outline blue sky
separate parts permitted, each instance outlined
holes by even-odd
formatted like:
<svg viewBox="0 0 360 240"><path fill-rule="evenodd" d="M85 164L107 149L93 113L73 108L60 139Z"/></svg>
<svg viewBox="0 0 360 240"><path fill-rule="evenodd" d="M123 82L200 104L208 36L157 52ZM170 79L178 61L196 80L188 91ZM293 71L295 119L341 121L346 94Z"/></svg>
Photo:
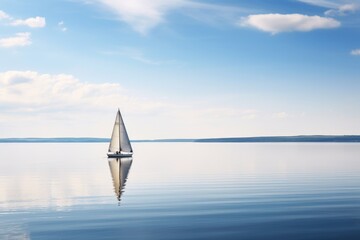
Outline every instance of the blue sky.
<svg viewBox="0 0 360 240"><path fill-rule="evenodd" d="M353 0L276 0L258 1L142 0L125 1L121 0L42 0L34 1L0 0L0 137L110 136L117 107L121 107L131 139L284 135L311 134L360 134L360 15L360 2Z"/></svg>

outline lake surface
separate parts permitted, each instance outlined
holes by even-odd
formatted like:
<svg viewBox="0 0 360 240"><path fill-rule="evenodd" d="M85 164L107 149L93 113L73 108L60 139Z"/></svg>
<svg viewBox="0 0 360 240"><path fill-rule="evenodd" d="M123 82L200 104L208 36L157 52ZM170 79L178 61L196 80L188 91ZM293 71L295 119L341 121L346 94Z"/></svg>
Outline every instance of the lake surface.
<svg viewBox="0 0 360 240"><path fill-rule="evenodd" d="M360 143L143 143L134 143L134 160L110 161L106 158L107 143L10 143L0 145L0 239L360 239Z"/></svg>

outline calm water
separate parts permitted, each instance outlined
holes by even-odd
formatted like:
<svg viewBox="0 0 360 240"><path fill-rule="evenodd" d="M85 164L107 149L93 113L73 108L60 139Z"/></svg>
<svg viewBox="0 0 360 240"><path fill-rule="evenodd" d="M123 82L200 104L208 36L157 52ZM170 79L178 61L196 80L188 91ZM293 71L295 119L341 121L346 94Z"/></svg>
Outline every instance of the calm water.
<svg viewBox="0 0 360 240"><path fill-rule="evenodd" d="M110 161L106 158L107 143L29 144L0 144L0 239L360 239L360 144L286 143L241 144L169 143L134 143L134 160Z"/></svg>

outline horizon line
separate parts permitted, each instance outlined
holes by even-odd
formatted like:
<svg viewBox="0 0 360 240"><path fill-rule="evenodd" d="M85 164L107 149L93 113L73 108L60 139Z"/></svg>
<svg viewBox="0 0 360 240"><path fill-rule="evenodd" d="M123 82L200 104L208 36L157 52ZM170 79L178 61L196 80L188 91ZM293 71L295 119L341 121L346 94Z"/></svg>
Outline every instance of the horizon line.
<svg viewBox="0 0 360 240"><path fill-rule="evenodd" d="M175 138L153 139L143 139L131 140L131 142L360 142L360 135L294 135L290 136L267 136L245 137L227 137L205 138ZM30 137L18 138L12 137L14 138L0 138L0 143L45 143L47 142L52 143L61 142L65 143L67 142L71 143L92 142L94 143L99 142L109 142L111 138L91 137Z"/></svg>

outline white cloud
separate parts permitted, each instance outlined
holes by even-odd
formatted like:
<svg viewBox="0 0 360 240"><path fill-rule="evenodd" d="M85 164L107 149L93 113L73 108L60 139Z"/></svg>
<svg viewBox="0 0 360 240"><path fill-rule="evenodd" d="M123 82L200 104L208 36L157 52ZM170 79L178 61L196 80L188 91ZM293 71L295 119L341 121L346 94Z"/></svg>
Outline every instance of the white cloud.
<svg viewBox="0 0 360 240"><path fill-rule="evenodd" d="M145 34L151 29L160 23L164 22L164 17L168 11L179 7L183 5L186 1L182 0L154 0L150 1L146 0L134 0L130 1L122 0L97 0L97 1L111 10L119 16L121 20L131 25L133 29L140 33Z"/></svg>
<svg viewBox="0 0 360 240"><path fill-rule="evenodd" d="M330 16L341 16L348 15L346 14L357 12L355 11L359 10L359 5L357 4L344 4L346 5L341 5L338 7L334 9L327 10L325 13L325 15Z"/></svg>
<svg viewBox="0 0 360 240"><path fill-rule="evenodd" d="M33 71L9 71L0 73L0 135L4 137L19 136L92 136L109 137L111 130L116 109L120 107L125 115L127 127L132 139L151 138L194 137L228 136L240 129L246 129L243 124L250 124L257 119L257 111L252 109L242 109L235 106L221 106L199 102L173 102L169 100L139 97L123 88L117 83L90 83L82 81L69 74L43 74Z"/></svg>
<svg viewBox="0 0 360 240"><path fill-rule="evenodd" d="M297 1L302 2L313 5L327 8L335 8L339 7L339 3L337 1L327 0L299 0Z"/></svg>
<svg viewBox="0 0 360 240"><path fill-rule="evenodd" d="M16 26L27 26L33 28L41 28L46 26L46 21L44 17L42 17L36 16L38 17L28 18L23 20L21 19L14 20L11 24L11 25Z"/></svg>
<svg viewBox="0 0 360 240"><path fill-rule="evenodd" d="M360 56L360 49L355 49L351 51L351 55L358 56Z"/></svg>
<svg viewBox="0 0 360 240"><path fill-rule="evenodd" d="M3 11L0 10L0 20L2 19L6 19L8 20L10 25L15 26L27 26L33 28L41 28L46 26L46 19L43 17L35 16L37 17L32 17L25 19L15 19Z"/></svg>
<svg viewBox="0 0 360 240"><path fill-rule="evenodd" d="M0 102L10 104L15 106L28 107L36 111L40 109L49 108L55 106L63 107L69 105L77 106L89 104L95 106L105 106L114 100L121 100L117 97L121 90L120 84L103 83L105 84L94 84L81 82L71 75L61 74L56 75L42 74L32 71L9 71L7 72L0 73Z"/></svg>
<svg viewBox="0 0 360 240"><path fill-rule="evenodd" d="M1 10L0 11L0 20L3 19L9 19L10 17L8 14Z"/></svg>
<svg viewBox="0 0 360 240"><path fill-rule="evenodd" d="M91 109L94 111L104 111L116 109L117 107L122 106L126 109L130 109L134 112L146 112L161 108L166 105L156 101L143 100L132 97L117 83L91 83L83 82L71 75L65 74L58 74L54 75L48 74L43 74L33 71L9 71L0 73L0 101L1 105L6 106L13 112L21 111L45 114L52 110L70 112L82 110L82 112Z"/></svg>
<svg viewBox="0 0 360 240"><path fill-rule="evenodd" d="M7 48L21 46L26 46L31 44L31 42L30 38L31 34L28 32L21 32L23 33L18 33L14 36L13 37L1 38L0 41L0 47Z"/></svg>
<svg viewBox="0 0 360 240"><path fill-rule="evenodd" d="M65 27L65 25L63 21L60 21L58 24L58 28L59 26L60 30L64 32L67 31L67 27Z"/></svg>
<svg viewBox="0 0 360 240"><path fill-rule="evenodd" d="M348 2L350 1L333 0L298 0L298 1L317 6L330 9L323 13L327 16L343 16L348 14L353 13L360 9L360 8L359 4L354 2L352 3Z"/></svg>
<svg viewBox="0 0 360 240"><path fill-rule="evenodd" d="M197 109L192 106L180 106L153 100L130 97L126 90L121 87L119 83L88 83L80 80L71 75L65 74L58 74L54 75L48 74L43 74L33 71L9 71L5 72L0 72L0 102L14 108L28 109L30 111L42 111L54 108L82 108L115 109L118 105L122 105L134 112L142 112L164 110L163 112L167 114L178 114L178 112L191 112L191 115L199 115L209 117L223 116L247 118L256 114L257 110L241 110L230 108L217 108L217 107Z"/></svg>
<svg viewBox="0 0 360 240"><path fill-rule="evenodd" d="M324 125L323 117L299 117L289 115L293 121L281 121L277 119L287 117L286 112L266 111L234 102L232 98L227 101L218 101L219 97L215 95L215 99L197 100L185 98L177 100L171 97L167 99L165 94L159 99L153 97L145 98L143 92L135 93L123 88L119 83L88 83L68 74L44 74L33 71L9 71L0 73L0 137L64 137L68 136L79 137L83 136L104 137L110 136L117 107L121 108L129 135L133 139L174 138L190 138L271 135L302 134L312 131L338 135L342 128L333 130L333 122ZM356 125L355 121L347 128L346 124L344 133L351 133ZM120 82L121 78L116 77ZM299 128L294 130L294 126Z"/></svg>
<svg viewBox="0 0 360 240"><path fill-rule="evenodd" d="M98 3L115 13L121 21L125 22L131 26L136 31L142 34L146 34L153 28L166 21L166 16L170 11L183 9L190 10L202 10L207 12L211 11L211 14L204 15L199 12L191 13L191 11L187 11L186 14L198 20L202 21L211 22L211 18L220 19L218 18L227 19L235 12L245 11L243 9L235 7L230 7L213 4L203 3L195 1L189 0L133 0L129 1L123 0L92 0L92 2ZM86 3L90 3L87 0Z"/></svg>
<svg viewBox="0 0 360 240"><path fill-rule="evenodd" d="M359 5L355 4L346 4L344 5L343 5L339 7L339 11L344 12L352 12L357 10L358 8L359 10Z"/></svg>
<svg viewBox="0 0 360 240"><path fill-rule="evenodd" d="M273 34L283 32L302 31L302 32L315 30L318 29L323 29L336 28L342 25L338 21L332 18L328 18L317 16L310 16L299 14L258 14L256 15L250 15L241 19L238 23L239 26L246 27L252 27L258 29L262 31L269 32Z"/></svg>

